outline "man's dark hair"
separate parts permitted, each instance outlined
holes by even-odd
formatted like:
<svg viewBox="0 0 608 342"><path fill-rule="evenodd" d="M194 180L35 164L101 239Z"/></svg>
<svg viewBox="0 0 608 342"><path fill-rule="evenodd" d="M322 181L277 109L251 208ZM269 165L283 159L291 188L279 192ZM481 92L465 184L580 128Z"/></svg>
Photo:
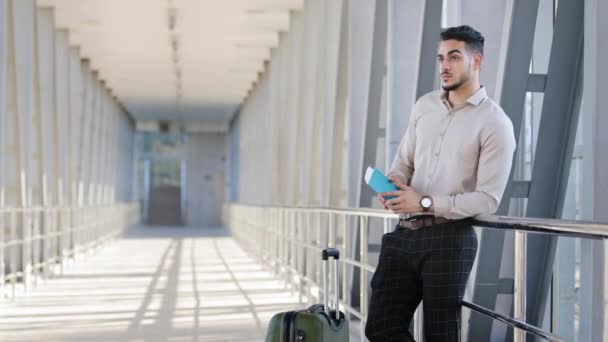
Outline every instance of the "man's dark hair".
<svg viewBox="0 0 608 342"><path fill-rule="evenodd" d="M485 38L478 31L467 25L461 25L463 26L451 27L444 30L440 35L442 41L449 40L456 40L465 42L466 45L469 50L483 55L483 51L484 43Z"/></svg>

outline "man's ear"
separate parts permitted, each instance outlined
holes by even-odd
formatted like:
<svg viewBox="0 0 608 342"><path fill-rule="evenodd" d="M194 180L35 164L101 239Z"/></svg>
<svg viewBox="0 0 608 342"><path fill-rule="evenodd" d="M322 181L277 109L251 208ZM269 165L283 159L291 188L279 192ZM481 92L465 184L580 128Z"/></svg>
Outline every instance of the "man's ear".
<svg viewBox="0 0 608 342"><path fill-rule="evenodd" d="M473 56L473 58L474 68L478 70L482 68L481 67L483 61L483 57L481 54L477 53L476 52Z"/></svg>

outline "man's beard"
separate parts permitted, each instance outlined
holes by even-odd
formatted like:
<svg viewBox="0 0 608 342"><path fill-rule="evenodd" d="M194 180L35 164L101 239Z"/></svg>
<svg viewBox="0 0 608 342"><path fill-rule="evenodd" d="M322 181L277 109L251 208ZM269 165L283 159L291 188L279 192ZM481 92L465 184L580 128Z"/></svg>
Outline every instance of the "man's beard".
<svg viewBox="0 0 608 342"><path fill-rule="evenodd" d="M468 81L469 81L470 78L468 74L464 74L460 79L459 81L451 85L446 86L442 86L443 90L447 92L454 90L458 88Z"/></svg>

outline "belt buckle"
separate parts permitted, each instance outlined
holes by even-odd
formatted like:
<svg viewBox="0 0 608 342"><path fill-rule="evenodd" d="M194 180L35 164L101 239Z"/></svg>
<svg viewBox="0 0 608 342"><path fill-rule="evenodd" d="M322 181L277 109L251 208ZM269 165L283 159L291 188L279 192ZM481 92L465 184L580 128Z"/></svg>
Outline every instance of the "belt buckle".
<svg viewBox="0 0 608 342"><path fill-rule="evenodd" d="M415 227L413 223L414 222L415 222L419 219L415 218L408 218L406 219L400 220L399 225L399 227L404 228L402 229L415 230L422 228L420 227ZM401 225L401 222L408 223L412 226L407 226Z"/></svg>

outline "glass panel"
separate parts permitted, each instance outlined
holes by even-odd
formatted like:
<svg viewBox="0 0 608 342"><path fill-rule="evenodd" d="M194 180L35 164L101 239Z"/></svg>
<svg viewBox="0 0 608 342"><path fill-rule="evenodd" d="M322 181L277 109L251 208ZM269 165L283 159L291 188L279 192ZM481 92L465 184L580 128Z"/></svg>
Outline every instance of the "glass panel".
<svg viewBox="0 0 608 342"><path fill-rule="evenodd" d="M558 240L555 263L553 284L554 288L553 295L554 308L553 317L553 321L554 333L567 341L577 341L578 334L580 301L579 295L580 283L580 265L581 261L580 254L581 243L580 239L561 237Z"/></svg>

